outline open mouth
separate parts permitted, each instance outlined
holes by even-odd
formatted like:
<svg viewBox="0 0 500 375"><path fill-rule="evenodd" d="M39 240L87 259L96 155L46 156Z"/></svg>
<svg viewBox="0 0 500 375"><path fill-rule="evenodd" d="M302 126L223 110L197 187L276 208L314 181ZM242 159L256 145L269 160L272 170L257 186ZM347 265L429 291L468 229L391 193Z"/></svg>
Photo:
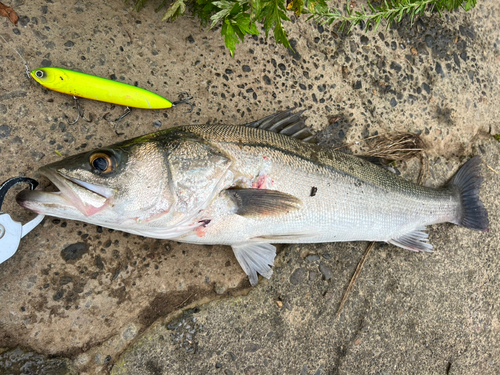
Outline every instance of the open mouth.
<svg viewBox="0 0 500 375"><path fill-rule="evenodd" d="M108 205L108 201L113 195L113 190L102 186L96 185L63 175L61 172L43 166L39 171L43 175L49 179L50 181L59 191L52 192L35 190L35 191L22 190L16 197L18 203L22 206L36 212L50 215L51 213L58 212L62 210L77 210L82 214L86 216L91 216L100 211Z"/></svg>

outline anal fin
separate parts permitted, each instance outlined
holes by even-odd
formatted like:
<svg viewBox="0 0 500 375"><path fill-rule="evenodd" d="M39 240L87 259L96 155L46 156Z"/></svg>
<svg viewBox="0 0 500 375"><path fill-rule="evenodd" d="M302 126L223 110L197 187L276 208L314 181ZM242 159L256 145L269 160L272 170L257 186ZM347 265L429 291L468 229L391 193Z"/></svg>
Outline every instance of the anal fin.
<svg viewBox="0 0 500 375"><path fill-rule="evenodd" d="M432 252L433 247L428 241L428 234L426 231L426 227L420 227L411 232L404 235L398 238L389 240L387 242L399 247L409 250L418 252L422 251L427 252Z"/></svg>
<svg viewBox="0 0 500 375"><path fill-rule="evenodd" d="M254 286L258 283L258 274L259 274L268 279L272 276L273 272L270 266L274 265L274 261L276 254L276 247L268 243L244 242L246 243L242 243L231 245L236 258L242 268L248 276L251 285Z"/></svg>

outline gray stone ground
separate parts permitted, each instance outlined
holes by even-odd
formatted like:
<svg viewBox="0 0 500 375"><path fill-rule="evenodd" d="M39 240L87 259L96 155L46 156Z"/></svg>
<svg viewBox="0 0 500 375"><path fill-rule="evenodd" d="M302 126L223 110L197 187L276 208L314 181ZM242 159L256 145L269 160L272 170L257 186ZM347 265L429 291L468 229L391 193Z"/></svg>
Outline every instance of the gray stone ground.
<svg viewBox="0 0 500 375"><path fill-rule="evenodd" d="M218 31L201 31L195 19L183 18L172 24L161 22L153 4L138 13L121 1L6 1L21 17L17 27L1 18L0 33L9 43L0 42L0 176L4 179L21 174L37 178L36 168L65 156L182 123L247 123L279 110L295 106L306 109L307 123L327 146L350 144L373 134L397 131L420 132L428 147L430 170L426 185L442 185L470 155L482 154L484 182L481 195L490 216L490 232L478 233L449 224L430 227L430 237L436 252L422 255L378 243L373 250L339 319L334 318L343 293L367 244L357 243L281 246L273 278L251 289L229 248L197 246L147 239L76 222L48 218L22 241L18 254L0 266L0 352L0 374L63 373L164 374L204 373L241 374L500 374L500 338L498 228L499 143L492 136L499 133L500 5L495 1L481 1L473 12L421 18L412 28L406 23L366 34L358 29L348 37L301 19L288 26L295 54L269 40L249 38L232 59L224 47ZM25 76L23 64L11 47L15 47L32 67L59 66L138 85L175 100L180 91L189 91L195 98L196 109L188 115L183 106L163 111L135 110L118 128L126 135L118 137L102 116L108 112L117 117L123 109L103 103L81 100L85 110L93 115L95 121L68 126L63 115L76 115L72 97L46 90ZM10 192L3 210L24 221L33 216L16 205ZM415 180L420 164L415 160L397 167L405 176ZM349 152L363 152L365 143L353 143Z"/></svg>

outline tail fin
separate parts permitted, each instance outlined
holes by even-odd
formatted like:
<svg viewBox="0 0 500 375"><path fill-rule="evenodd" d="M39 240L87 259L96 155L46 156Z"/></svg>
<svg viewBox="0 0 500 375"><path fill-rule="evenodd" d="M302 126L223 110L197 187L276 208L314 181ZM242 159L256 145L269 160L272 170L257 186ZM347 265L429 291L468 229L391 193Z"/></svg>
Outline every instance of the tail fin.
<svg viewBox="0 0 500 375"><path fill-rule="evenodd" d="M480 169L481 160L480 156L475 156L464 165L460 169L448 184L453 190L458 191L462 207L462 216L457 220L456 224L475 230L488 231L488 214L483 204L479 199L479 190L482 180L480 173Z"/></svg>

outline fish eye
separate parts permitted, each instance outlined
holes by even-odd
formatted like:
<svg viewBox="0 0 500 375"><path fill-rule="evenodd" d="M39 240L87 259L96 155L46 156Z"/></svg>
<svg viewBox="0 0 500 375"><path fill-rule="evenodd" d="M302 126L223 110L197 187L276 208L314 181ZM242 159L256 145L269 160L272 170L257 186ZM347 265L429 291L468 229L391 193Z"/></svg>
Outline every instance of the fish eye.
<svg viewBox="0 0 500 375"><path fill-rule="evenodd" d="M44 76L44 72L40 70L38 70L35 72L35 76L38 78L43 78Z"/></svg>
<svg viewBox="0 0 500 375"><path fill-rule="evenodd" d="M94 172L99 174L112 172L116 166L116 160L113 156L103 152L98 152L91 155L90 160L90 164L94 171Z"/></svg>

